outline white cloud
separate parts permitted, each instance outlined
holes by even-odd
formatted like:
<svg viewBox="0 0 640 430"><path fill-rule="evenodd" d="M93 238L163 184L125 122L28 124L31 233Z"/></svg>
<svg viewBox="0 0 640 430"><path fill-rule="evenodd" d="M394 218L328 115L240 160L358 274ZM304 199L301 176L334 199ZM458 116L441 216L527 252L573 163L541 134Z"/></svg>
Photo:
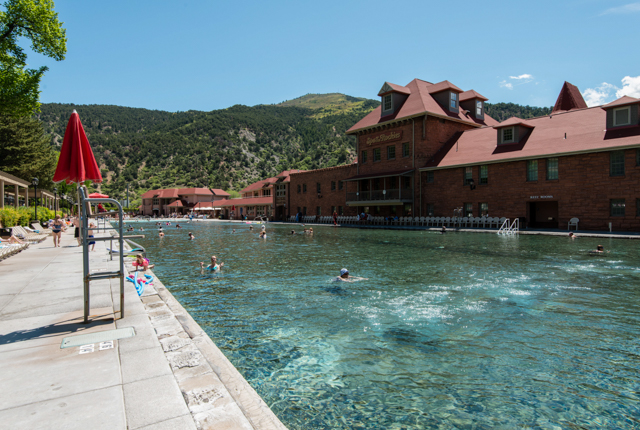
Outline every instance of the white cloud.
<svg viewBox="0 0 640 430"><path fill-rule="evenodd" d="M502 87L504 87L510 90L514 89L513 88L513 84L508 82L505 79L498 84Z"/></svg>
<svg viewBox="0 0 640 430"><path fill-rule="evenodd" d="M522 79L530 80L534 77L533 76L529 74L522 74L518 76L509 76L510 79L519 80L524 80Z"/></svg>
<svg viewBox="0 0 640 430"><path fill-rule="evenodd" d="M626 95L631 97L640 98L640 76L634 77L627 76L622 79L623 87L616 92L616 97L620 98L621 97Z"/></svg>
<svg viewBox="0 0 640 430"><path fill-rule="evenodd" d="M602 105L626 95L632 97L640 98L640 76L634 77L626 76L621 80L623 85L622 89L612 84L604 82L601 85L594 88L587 88L582 94L588 106L597 106Z"/></svg>
<svg viewBox="0 0 640 430"><path fill-rule="evenodd" d="M640 12L640 2L635 2L637 3L632 3L625 5L608 9L601 13L600 15L617 14L624 14L629 13Z"/></svg>

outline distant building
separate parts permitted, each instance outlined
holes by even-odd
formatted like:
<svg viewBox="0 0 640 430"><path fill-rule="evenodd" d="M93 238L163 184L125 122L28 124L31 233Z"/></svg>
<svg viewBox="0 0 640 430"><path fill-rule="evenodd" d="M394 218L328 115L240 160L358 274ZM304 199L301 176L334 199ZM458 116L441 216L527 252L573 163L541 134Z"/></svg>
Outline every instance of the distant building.
<svg viewBox="0 0 640 430"><path fill-rule="evenodd" d="M356 137L357 162L349 165L290 174L290 197L285 212L288 217L299 211L307 215L355 214L362 212L385 216L453 216L461 210L464 216L484 216L520 218L524 226L535 228L566 228L570 219L579 218L579 229L629 231L640 229L640 99L625 96L604 106L588 108L577 87L565 82L551 115L529 119L512 118L500 123L485 113L486 97L473 90L464 91L446 80L436 84L417 79L404 86L385 83L379 92L382 104L346 132Z"/></svg>
<svg viewBox="0 0 640 430"><path fill-rule="evenodd" d="M230 195L224 191L219 189L197 188L174 188L172 189L163 189L149 190L142 195L142 203L140 207L140 214L147 216L166 216L174 214L183 215L193 212L214 215L220 212L219 202L228 199Z"/></svg>
<svg viewBox="0 0 640 430"><path fill-rule="evenodd" d="M301 170L290 170L281 172L278 176L265 179L251 184L240 191L241 197L239 198L226 200L219 205L222 209L224 217L228 219L252 219L260 217L265 217L271 220L275 220L280 221L285 219L287 209L290 204L290 196L289 187L291 174L302 172Z"/></svg>

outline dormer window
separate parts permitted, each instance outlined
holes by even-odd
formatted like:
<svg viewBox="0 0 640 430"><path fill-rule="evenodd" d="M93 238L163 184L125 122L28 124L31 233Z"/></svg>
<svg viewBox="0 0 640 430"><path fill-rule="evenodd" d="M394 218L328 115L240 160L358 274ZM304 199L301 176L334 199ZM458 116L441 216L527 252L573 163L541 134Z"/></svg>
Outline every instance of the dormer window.
<svg viewBox="0 0 640 430"><path fill-rule="evenodd" d="M476 103L476 116L477 118L482 117L483 113L483 102L479 100Z"/></svg>
<svg viewBox="0 0 640 430"><path fill-rule="evenodd" d="M631 118L630 106L619 108L613 110L613 120L614 126L623 126L631 124L630 118Z"/></svg>
<svg viewBox="0 0 640 430"><path fill-rule="evenodd" d="M386 94L388 95L383 96L383 111L390 111L392 108L392 95L390 94Z"/></svg>
<svg viewBox="0 0 640 430"><path fill-rule="evenodd" d="M501 138L502 143L512 143L515 141L514 128L515 127L508 127L500 130L502 134L502 140Z"/></svg>
<svg viewBox="0 0 640 430"><path fill-rule="evenodd" d="M458 101L458 97L457 93L453 92L451 92L450 95L450 106L452 109L456 109L458 105L457 106Z"/></svg>

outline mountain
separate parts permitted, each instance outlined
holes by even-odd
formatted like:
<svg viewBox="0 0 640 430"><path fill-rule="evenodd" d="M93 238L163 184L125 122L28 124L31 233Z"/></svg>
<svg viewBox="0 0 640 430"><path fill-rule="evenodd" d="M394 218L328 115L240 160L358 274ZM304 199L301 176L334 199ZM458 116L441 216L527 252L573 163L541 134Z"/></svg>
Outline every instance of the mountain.
<svg viewBox="0 0 640 430"><path fill-rule="evenodd" d="M116 198L123 198L127 183L134 197L149 189L171 187L207 187L238 191L251 182L271 176L288 169L316 169L348 163L355 159L354 138L344 134L346 130L379 105L379 101L334 94L310 94L275 105L237 106L209 112L193 111L171 113L162 111L104 105L42 104L38 117L51 137L52 144L60 147L70 113L77 109L105 180L99 190ZM494 105L486 105L487 112L495 118L505 119L515 115L524 118L546 114L543 108L534 108L501 103Z"/></svg>

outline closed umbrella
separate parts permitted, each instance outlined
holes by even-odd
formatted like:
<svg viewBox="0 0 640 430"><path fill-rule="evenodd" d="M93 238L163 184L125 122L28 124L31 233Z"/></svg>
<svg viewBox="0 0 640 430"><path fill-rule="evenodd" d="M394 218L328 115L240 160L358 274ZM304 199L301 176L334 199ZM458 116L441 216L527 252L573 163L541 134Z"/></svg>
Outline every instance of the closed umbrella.
<svg viewBox="0 0 640 430"><path fill-rule="evenodd" d="M74 183L82 184L87 180L95 182L102 182L102 178L101 173L94 156L77 112L74 110L68 122L56 170L53 178L53 182L59 182L66 181L67 184Z"/></svg>

